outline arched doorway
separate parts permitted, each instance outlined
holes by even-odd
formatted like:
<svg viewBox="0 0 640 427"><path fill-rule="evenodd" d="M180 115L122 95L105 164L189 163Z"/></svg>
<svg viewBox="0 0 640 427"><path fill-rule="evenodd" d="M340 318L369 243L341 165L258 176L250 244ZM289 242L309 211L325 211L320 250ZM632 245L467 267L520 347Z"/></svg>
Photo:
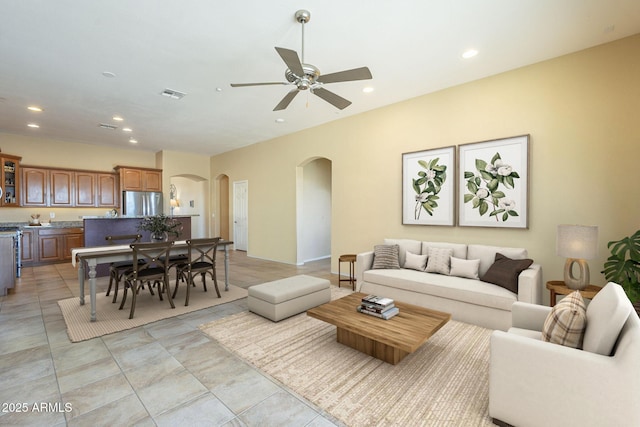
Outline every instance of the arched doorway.
<svg viewBox="0 0 640 427"><path fill-rule="evenodd" d="M331 210L332 188L332 162L325 158L313 158L306 161L297 167L296 175L297 239L297 265L302 263L331 257Z"/></svg>
<svg viewBox="0 0 640 427"><path fill-rule="evenodd" d="M170 207L174 216L188 215L191 216L191 238L203 238L209 236L208 218L209 194L209 181L202 177L195 175L183 174L170 177L170 184L175 187L174 199L169 201Z"/></svg>

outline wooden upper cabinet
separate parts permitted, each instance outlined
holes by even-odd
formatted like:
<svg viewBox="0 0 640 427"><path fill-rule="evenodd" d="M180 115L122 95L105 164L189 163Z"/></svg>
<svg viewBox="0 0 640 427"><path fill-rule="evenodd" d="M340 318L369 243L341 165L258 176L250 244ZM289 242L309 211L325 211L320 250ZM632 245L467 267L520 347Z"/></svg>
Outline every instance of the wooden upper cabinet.
<svg viewBox="0 0 640 427"><path fill-rule="evenodd" d="M75 205L79 207L92 207L96 205L96 173L86 172L75 172Z"/></svg>
<svg viewBox="0 0 640 427"><path fill-rule="evenodd" d="M47 188L48 178L48 170L46 169L27 167L22 167L22 199L21 201L23 206L47 206L48 200Z"/></svg>
<svg viewBox="0 0 640 427"><path fill-rule="evenodd" d="M144 187L145 191L162 191L162 171L151 171L143 170L143 179Z"/></svg>
<svg viewBox="0 0 640 427"><path fill-rule="evenodd" d="M118 166L114 169L119 172L121 185L121 190L126 191L162 191L162 170L156 169L132 168L130 167Z"/></svg>
<svg viewBox="0 0 640 427"><path fill-rule="evenodd" d="M119 206L118 175L114 173L109 173L75 170L53 169L25 166L22 170L22 179L21 183L22 193L22 206L78 207L103 207L114 208Z"/></svg>
<svg viewBox="0 0 640 427"><path fill-rule="evenodd" d="M70 207L74 206L74 172L63 170L50 170L49 174L50 186L50 206L57 207Z"/></svg>
<svg viewBox="0 0 640 427"><path fill-rule="evenodd" d="M21 177L20 170L20 157L14 156L7 154L0 153L0 190L1 188L0 206L17 207L20 203L20 181Z"/></svg>

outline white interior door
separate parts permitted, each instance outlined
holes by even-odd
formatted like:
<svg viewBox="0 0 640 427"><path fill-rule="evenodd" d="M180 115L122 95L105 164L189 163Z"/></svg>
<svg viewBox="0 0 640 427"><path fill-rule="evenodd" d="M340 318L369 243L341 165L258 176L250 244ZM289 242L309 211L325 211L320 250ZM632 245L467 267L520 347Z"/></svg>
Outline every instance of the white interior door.
<svg viewBox="0 0 640 427"><path fill-rule="evenodd" d="M237 181L233 183L233 236L234 246L236 250L247 251L248 247L248 181Z"/></svg>

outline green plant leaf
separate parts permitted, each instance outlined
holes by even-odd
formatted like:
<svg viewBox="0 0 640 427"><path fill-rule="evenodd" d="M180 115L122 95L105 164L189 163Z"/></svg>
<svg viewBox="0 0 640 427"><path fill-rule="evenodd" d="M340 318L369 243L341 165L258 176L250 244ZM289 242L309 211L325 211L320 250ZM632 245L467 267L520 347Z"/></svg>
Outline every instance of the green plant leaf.
<svg viewBox="0 0 640 427"><path fill-rule="evenodd" d="M509 210L508 213L511 216L517 217L520 215L516 212L518 211L513 210Z"/></svg>
<svg viewBox="0 0 640 427"><path fill-rule="evenodd" d="M464 203L468 203L470 201L475 197L474 194L470 194L466 193L468 194L464 194L463 199L464 199Z"/></svg>
<svg viewBox="0 0 640 427"><path fill-rule="evenodd" d="M486 161L485 161L481 159L476 159L475 162L476 169L479 171L483 171L486 169L487 165Z"/></svg>
<svg viewBox="0 0 640 427"><path fill-rule="evenodd" d="M488 211L489 207L488 203L484 200L481 200L479 207L479 212L482 217Z"/></svg>
<svg viewBox="0 0 640 427"><path fill-rule="evenodd" d="M474 178L472 177L474 177L474 173L473 172L465 171L464 174L464 179Z"/></svg>
<svg viewBox="0 0 640 427"><path fill-rule="evenodd" d="M490 179L492 180L487 183L487 189L491 192L493 193L498 187L499 183L498 179Z"/></svg>
<svg viewBox="0 0 640 427"><path fill-rule="evenodd" d="M501 157L499 153L497 152L493 157L491 160L491 164L495 164L496 160L501 159Z"/></svg>
<svg viewBox="0 0 640 427"><path fill-rule="evenodd" d="M418 164L424 168L429 170L428 163L423 160L418 160Z"/></svg>

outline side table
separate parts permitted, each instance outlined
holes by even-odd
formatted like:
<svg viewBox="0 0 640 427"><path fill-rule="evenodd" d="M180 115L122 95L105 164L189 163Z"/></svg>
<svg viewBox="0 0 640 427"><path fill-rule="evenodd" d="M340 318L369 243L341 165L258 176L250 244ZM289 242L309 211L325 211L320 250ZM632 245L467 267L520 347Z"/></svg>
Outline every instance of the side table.
<svg viewBox="0 0 640 427"><path fill-rule="evenodd" d="M352 290L355 290L355 270L356 254L345 254L339 256L339 266L338 264L339 272L339 287L341 287L341 282L348 282L352 285ZM344 262L349 263L349 279L342 279L340 268L340 264Z"/></svg>
<svg viewBox="0 0 640 427"><path fill-rule="evenodd" d="M567 295L571 293L576 290L567 287L563 281L549 281L546 283L546 287L550 292L550 306L555 306L556 302L556 295ZM588 285L584 290L580 290L580 294L585 298L592 299L602 288L594 285Z"/></svg>

